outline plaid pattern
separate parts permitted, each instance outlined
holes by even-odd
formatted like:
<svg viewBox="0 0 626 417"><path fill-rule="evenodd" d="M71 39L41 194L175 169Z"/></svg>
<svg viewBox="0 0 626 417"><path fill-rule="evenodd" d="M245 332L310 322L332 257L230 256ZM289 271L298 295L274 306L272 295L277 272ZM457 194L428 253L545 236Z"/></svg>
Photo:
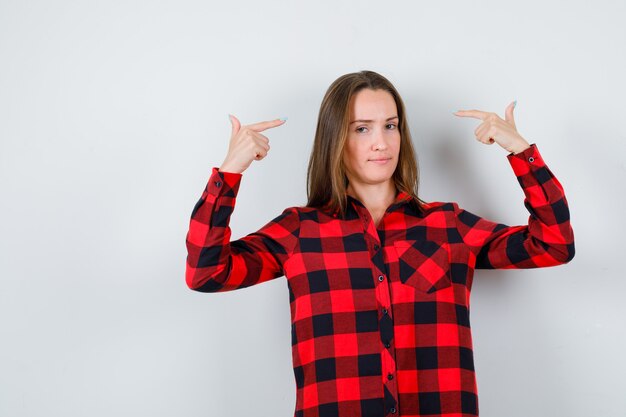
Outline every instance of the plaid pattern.
<svg viewBox="0 0 626 417"><path fill-rule="evenodd" d="M296 391L295 417L414 416L476 417L479 411L470 322L470 293L475 269L503 269L548 267L568 263L574 256L574 239L567 202L562 186L543 161L535 143L524 151L506 155L525 195L524 203L530 214L527 225L510 226L485 219L461 208L455 202L430 202L421 213L409 206L407 193L399 193L376 228L364 204L349 196L349 210L345 218L316 208L289 207L257 231L232 242L229 224L242 174L223 172L214 167L205 190L193 210L186 240L187 249L186 282L189 288L202 292L223 292L249 287L284 275L289 289L292 330L292 352Z"/></svg>

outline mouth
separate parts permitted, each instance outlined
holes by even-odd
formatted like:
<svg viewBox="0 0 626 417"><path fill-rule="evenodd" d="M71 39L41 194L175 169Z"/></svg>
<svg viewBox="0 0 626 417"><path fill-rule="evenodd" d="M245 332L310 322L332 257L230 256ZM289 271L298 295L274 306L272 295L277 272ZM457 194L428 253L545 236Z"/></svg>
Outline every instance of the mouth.
<svg viewBox="0 0 626 417"><path fill-rule="evenodd" d="M371 159L367 161L373 162L380 165L388 163L391 159L392 158L380 158L376 159Z"/></svg>

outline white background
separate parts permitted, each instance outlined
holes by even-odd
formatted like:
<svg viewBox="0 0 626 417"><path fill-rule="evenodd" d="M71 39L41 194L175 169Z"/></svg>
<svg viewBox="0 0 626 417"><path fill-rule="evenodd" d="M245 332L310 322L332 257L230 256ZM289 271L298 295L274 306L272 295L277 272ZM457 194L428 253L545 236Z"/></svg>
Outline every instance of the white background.
<svg viewBox="0 0 626 417"><path fill-rule="evenodd" d="M502 148L476 142L473 132L480 121L451 115L459 108L503 112L513 99L518 132L537 148L566 190L576 241L576 256L568 265L532 270L477 271L472 292L472 322L481 416L618 416L626 409L625 383L624 231L626 130L624 126L626 54L626 4L621 1L441 1L437 2L309 1L218 2L196 1L0 1L0 416L293 416L296 384L292 373L288 289L284 278L231 293L205 294L188 290L184 278L186 255L185 240L190 214L213 168L224 161L231 132L228 112L245 124L287 116L285 125L267 132L272 147L268 156L245 171L231 223L234 239L256 230L288 206L306 204L306 170L321 99L328 86L340 75L365 69L377 71L391 80L404 98L420 166L422 199L454 202L488 219L512 225L528 222L522 192Z"/></svg>

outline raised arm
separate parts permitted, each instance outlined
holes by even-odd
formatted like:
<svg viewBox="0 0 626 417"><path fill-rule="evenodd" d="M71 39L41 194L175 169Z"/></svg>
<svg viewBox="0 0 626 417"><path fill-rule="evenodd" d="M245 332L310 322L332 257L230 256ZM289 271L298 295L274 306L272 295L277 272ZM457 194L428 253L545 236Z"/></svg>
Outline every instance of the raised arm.
<svg viewBox="0 0 626 417"><path fill-rule="evenodd" d="M201 292L217 292L235 290L264 282L284 275L283 266L296 244L299 225L299 216L297 210L292 207L285 210L258 230L234 241L230 241L231 233L229 223L242 177L240 173L221 172L217 167L213 167L207 186L192 212L186 243L188 253L186 267L186 282L189 288Z"/></svg>
<svg viewBox="0 0 626 417"><path fill-rule="evenodd" d="M476 269L506 269L548 267L568 263L575 256L574 236L570 221L570 216L568 204L563 187L543 160L535 143L520 153L509 153L507 157L525 195L524 204L530 214L527 225L510 226L485 219L463 209L453 202L457 227L464 241L472 250L476 256Z"/></svg>
<svg viewBox="0 0 626 417"><path fill-rule="evenodd" d="M214 292L234 290L251 286L284 275L283 266L296 244L299 227L299 215L296 208L288 208L257 231L231 242L230 218L235 206L236 197L242 178L242 174L254 160L261 160L265 158L270 148L268 138L260 133L265 130L282 125L285 120L279 119L242 126L236 117L231 116L232 132L227 155L221 167L213 167L209 180L199 200L193 210L186 239L187 252L186 273L186 282L189 288L201 292Z"/></svg>

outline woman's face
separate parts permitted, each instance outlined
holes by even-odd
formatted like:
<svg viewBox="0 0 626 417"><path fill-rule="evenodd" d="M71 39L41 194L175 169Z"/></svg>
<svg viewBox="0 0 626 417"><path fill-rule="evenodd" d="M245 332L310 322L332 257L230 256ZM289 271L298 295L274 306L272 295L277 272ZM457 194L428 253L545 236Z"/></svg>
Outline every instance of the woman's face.
<svg viewBox="0 0 626 417"><path fill-rule="evenodd" d="M350 105L350 123L343 157L343 161L346 168L348 179L351 184L359 183L363 185L383 183L390 180L397 166L401 139L398 124L399 120L396 105L392 95L386 91L380 90L363 89L353 96Z"/></svg>

